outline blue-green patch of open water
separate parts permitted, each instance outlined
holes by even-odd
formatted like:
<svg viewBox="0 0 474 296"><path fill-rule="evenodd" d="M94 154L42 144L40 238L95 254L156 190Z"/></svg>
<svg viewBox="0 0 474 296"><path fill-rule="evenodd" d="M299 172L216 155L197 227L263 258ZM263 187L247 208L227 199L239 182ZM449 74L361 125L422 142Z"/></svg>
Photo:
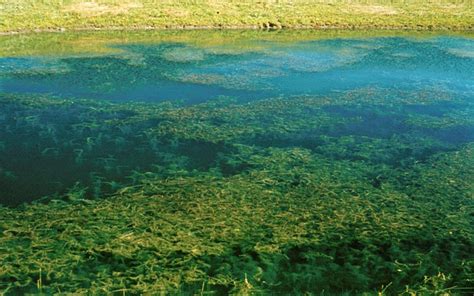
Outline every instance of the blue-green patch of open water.
<svg viewBox="0 0 474 296"><path fill-rule="evenodd" d="M334 92L369 87L398 88L413 90L436 86L458 95L472 95L472 77L474 62L470 55L474 45L471 39L436 37L421 40L399 37L367 38L360 39L335 39L286 43L253 41L260 44L257 50L231 52L228 44L223 52L213 47L209 49L180 43L113 45L121 52L96 56L26 57L0 58L0 91L11 93L47 93L67 97L103 99L118 101L139 101L156 102L181 99L190 104L203 102L221 96L230 96L244 101L273 97L279 95L324 95Z"/></svg>

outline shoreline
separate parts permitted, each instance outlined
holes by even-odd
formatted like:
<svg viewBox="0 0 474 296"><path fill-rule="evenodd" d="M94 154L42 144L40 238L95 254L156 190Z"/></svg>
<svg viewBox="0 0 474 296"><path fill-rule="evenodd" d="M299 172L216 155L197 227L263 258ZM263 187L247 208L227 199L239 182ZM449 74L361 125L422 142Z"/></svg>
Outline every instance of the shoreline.
<svg viewBox="0 0 474 296"><path fill-rule="evenodd" d="M474 26L447 27L443 26L409 26L405 25L401 26L363 26L348 25L340 26L318 25L305 25L287 26L283 25L278 27L270 25L265 26L259 25L227 25L218 26L210 25L206 26L192 25L177 25L155 26L121 26L99 27L80 27L67 29L63 27L44 29L24 30L0 31L0 36L8 36L25 34L46 33L67 33L90 32L119 31L162 31L181 30L185 31L202 30L251 30L270 31L293 30L311 30L320 31L343 30L351 31L364 30L397 31L438 32L474 32Z"/></svg>
<svg viewBox="0 0 474 296"><path fill-rule="evenodd" d="M170 31L174 30L178 31L209 30L245 30L268 31L312 30L319 31L344 30L349 31L367 30L390 31L437 32L474 32L474 26L462 27L458 27L454 28L441 26L439 27L415 26L338 26L318 25L314 26L310 25L284 26L279 27L269 26L250 25L228 26L216 26L210 25L206 26L188 25L168 25L164 26L122 26L100 27L81 27L69 29L61 27L56 28L27 30L0 31L0 36L7 36L48 33L68 33L91 32L122 31L128 31L132 32L137 31Z"/></svg>

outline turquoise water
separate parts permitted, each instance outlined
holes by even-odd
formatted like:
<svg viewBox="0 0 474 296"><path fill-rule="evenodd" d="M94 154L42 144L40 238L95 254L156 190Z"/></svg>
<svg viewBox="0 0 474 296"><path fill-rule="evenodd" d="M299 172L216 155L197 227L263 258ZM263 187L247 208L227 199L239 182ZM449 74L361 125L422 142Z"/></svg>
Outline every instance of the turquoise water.
<svg viewBox="0 0 474 296"><path fill-rule="evenodd" d="M389 162L421 161L440 151L452 151L474 140L473 112L474 86L474 42L471 38L436 34L425 37L398 36L392 37L371 37L369 33L366 37L348 37L296 40L292 42L254 39L246 41L246 45L228 43L206 46L196 44L193 39L183 42L115 42L105 45L111 50L92 54L63 52L59 55L44 53L37 55L6 55L0 58L0 92L3 100L0 110L1 178L2 204L16 204L46 196L62 194L77 184L84 184L94 197L106 195L130 183L130 176L135 172L153 171L155 166L177 166L184 170L217 171L225 175L236 173L222 164L222 158L235 152L235 144L256 145L262 147L303 147L318 152L324 137L353 137L390 140L398 136L402 142L412 141L407 149L407 155L387 155ZM286 125L291 129L296 119L310 122L285 135L262 131L243 137L215 142L189 136L169 135L157 138L155 144L150 145L144 133L159 126L166 119L156 118L118 128L107 126L107 120L125 121L144 110L129 106L137 103L142 107L171 103L177 111L198 106L212 110L215 104L251 106L260 102L280 100L291 101L305 97L317 101L334 100L334 103L324 104L315 110L280 118L282 129ZM216 130L233 128L241 122L215 117L211 123ZM93 102L114 104L115 111L90 114ZM53 99L37 106L33 106L37 95ZM66 108L53 104L63 99L77 103ZM320 126L311 126L311 119L324 118ZM186 118L187 124L203 123L199 118ZM29 104L14 102L17 97L28 100ZM169 159L185 159L179 165ZM262 127L268 125L262 115Z"/></svg>
<svg viewBox="0 0 474 296"><path fill-rule="evenodd" d="M241 52L232 52L228 44L225 52L218 47L204 49L183 43L141 44L115 44L109 46L120 49L120 53L99 56L23 57L3 57L0 61L0 91L11 93L47 93L69 98L73 97L122 101L135 101L158 102L166 100L181 100L190 104L200 103L221 96L230 96L242 101L255 100L278 96L313 95L324 95L358 88L373 87L413 90L434 87L465 97L472 96L473 89L472 76L474 66L472 49L474 45L472 39L442 36L421 39L396 37L349 39L336 39L298 42L287 44L268 41L254 41L256 47L264 48L257 51Z"/></svg>

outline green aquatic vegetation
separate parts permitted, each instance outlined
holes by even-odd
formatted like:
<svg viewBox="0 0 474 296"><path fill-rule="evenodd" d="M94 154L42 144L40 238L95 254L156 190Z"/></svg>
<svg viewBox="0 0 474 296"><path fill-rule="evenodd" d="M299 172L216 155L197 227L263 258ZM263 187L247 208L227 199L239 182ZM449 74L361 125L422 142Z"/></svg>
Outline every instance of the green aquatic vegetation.
<svg viewBox="0 0 474 296"><path fill-rule="evenodd" d="M318 153L334 159L345 159L370 163L375 166L378 165L385 165L396 168L402 167L405 168L410 168L414 163L426 160L426 158L434 153L441 151L448 151L454 149L453 146L431 138L422 138L415 142L412 140L415 138L394 136L384 139L376 139L365 136L348 136L334 137L320 136L312 141L313 145L307 147Z"/></svg>
<svg viewBox="0 0 474 296"><path fill-rule="evenodd" d="M169 80L187 83L199 84L204 85L217 85L224 88L229 89L234 89L238 90L242 89L259 91L266 90L271 90L271 85L266 84L261 82L255 81L255 79L250 78L243 75L231 75L229 74L225 75L211 74L199 74L197 73L191 74L183 72L177 72L164 76ZM273 75L277 75L277 73L267 73Z"/></svg>
<svg viewBox="0 0 474 296"><path fill-rule="evenodd" d="M216 293L238 292L244 288L262 292L298 293L304 291L360 292L381 290L391 282L385 293L403 292L408 284L409 291L440 288L423 282L425 275L435 277L439 271L450 275L446 281L454 294L469 286L468 262L474 246L472 228L467 226L472 219L464 203L469 203L468 189L473 187L467 182L455 185L442 181L465 176L458 166L472 175L473 163L459 160L473 159L471 148L433 158L423 173L431 176L431 183L419 182L442 193L435 200L415 185L408 185L402 190L374 188L360 173L371 167L346 161L335 162L316 155L305 149L267 149L255 151L250 159L255 168L247 173L224 178L211 173L163 180L158 174L146 173L137 178L138 184L119 190L116 196L104 200L88 201L82 199L82 188L73 189L79 197L67 202L54 200L47 204L31 204L15 210L2 208L2 248L9 251L2 253L2 288L11 291L37 291L36 282L42 274L42 292L49 293L62 291L98 293L122 290L127 293L206 291ZM437 169L439 165L453 168L447 172Z"/></svg>
<svg viewBox="0 0 474 296"><path fill-rule="evenodd" d="M189 32L178 34L168 31L159 33L69 34L52 39L59 44L51 54L76 46L73 56L24 58L22 54L38 55L51 43L39 37L17 35L20 45L8 44L15 37L1 38L14 53L1 60L0 138L0 293L11 294L286 294L290 295L325 294L405 295L447 293L456 295L473 291L473 226L474 132L470 72L473 64L467 59L451 53L450 49L469 48L470 39L409 34L409 38L365 38L363 33L325 32L305 31L290 34L286 31L256 32ZM26 91L49 91L59 95L15 94ZM53 71L68 69L70 73L40 73L51 66ZM94 53L90 45L110 45L109 53L101 46ZM391 31L377 36L404 36ZM290 43L291 38L306 42ZM35 40L41 44L32 49ZM88 96L91 100L74 98Z"/></svg>
<svg viewBox="0 0 474 296"><path fill-rule="evenodd" d="M192 62L201 61L205 59L205 53L204 51L196 50L188 48L183 48L179 49L175 49L169 50L164 52L162 56L167 60L173 62L183 62L181 63Z"/></svg>
<svg viewBox="0 0 474 296"><path fill-rule="evenodd" d="M436 117L427 115L425 116L413 116L407 119L407 123L411 125L419 126L428 128L437 129L447 128L459 126L470 126L474 125L474 120L471 115L472 111L468 109L461 111L455 111L451 112L445 116L441 117Z"/></svg>
<svg viewBox="0 0 474 296"><path fill-rule="evenodd" d="M408 168L416 161L423 161L433 153L453 150L463 141L470 141L469 125L452 125L460 132L467 130L465 140L450 144L449 131L445 132L433 128L429 134L422 125L417 129L411 129L413 117L421 122L426 116L413 112L401 115L405 111L402 107L429 101L424 95L403 94L411 100L388 108L382 105L383 96L374 94L374 100L368 105L362 95L354 96L347 94L334 97L316 97L310 96L268 99L241 104L227 97L192 106L182 106L178 104L116 103L81 100L67 100L56 98L6 95L2 95L2 109L6 120L3 138L9 142L3 145L9 148L3 156L6 161L11 156L21 154L23 159L12 167L19 167L21 163L38 163L37 169L22 172L25 180L34 180L42 166L54 166L47 175L42 173L47 181L35 181L35 188L44 188L40 194L46 194L49 188L56 187L51 193L63 191L80 179L88 185L95 196L113 192L119 185L131 182L125 177L134 171L160 170L166 177L187 170L205 171L215 167L225 175L247 169L249 164L230 164L222 161L235 153L240 144L268 147L305 147L326 157ZM65 182L59 179L73 166L77 174ZM469 115L469 109L458 109L462 111L448 113L453 118ZM404 136L395 136L394 127L405 131ZM436 96L432 104L445 101L441 96ZM18 142L24 143L21 148L13 144ZM378 129L366 129L376 124ZM26 187L19 183L11 186ZM33 195L22 191L21 195Z"/></svg>
<svg viewBox="0 0 474 296"><path fill-rule="evenodd" d="M459 103L471 105L463 99L440 86L432 85L428 85L423 88L414 92L409 90L392 88L388 92L386 88L378 87L370 87L355 89L341 93L335 100L350 105L364 104L369 105L390 106L423 105L421 106L446 103Z"/></svg>
<svg viewBox="0 0 474 296"><path fill-rule="evenodd" d="M411 122L451 117L454 121L450 128L472 128L472 123L464 120L471 111L469 101L454 97L447 90L415 91L364 89L329 97L304 96L268 99L242 103L225 97L194 105L175 103L116 103L94 100L64 99L47 96L0 94L2 159L0 186L16 193L9 206L0 206L0 290L6 294L42 293L123 294L171 293L184 294L318 294L433 293L443 290L455 295L472 290L474 241L472 203L474 162L472 133L452 139L438 127L427 128ZM435 112L443 104L450 104L440 115ZM21 197L22 201L37 200L14 207ZM26 190L33 183L36 197ZM425 114L419 112L418 105L426 107Z"/></svg>

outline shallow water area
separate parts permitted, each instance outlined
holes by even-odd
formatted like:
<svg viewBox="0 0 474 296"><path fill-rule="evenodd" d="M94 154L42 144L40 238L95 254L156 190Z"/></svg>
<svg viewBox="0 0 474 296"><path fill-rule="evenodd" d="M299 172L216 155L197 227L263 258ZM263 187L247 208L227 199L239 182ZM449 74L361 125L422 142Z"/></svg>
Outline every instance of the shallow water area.
<svg viewBox="0 0 474 296"><path fill-rule="evenodd" d="M1 164L2 204L16 204L46 196L65 194L73 186L85 186L89 195L102 196L130 183L131 173L153 171L156 167L207 171L216 170L225 175L229 174L222 163L228 153L235 153L235 144L294 147L302 146L314 150L322 149L316 137L361 137L372 140L411 137L433 141L428 153L452 150L472 141L474 137L472 113L474 58L470 55L474 42L470 37L433 34L427 36L366 34L360 35L348 32L322 33L309 31L304 34L261 32L247 36L242 32L216 32L212 44L206 42L204 36L211 33L205 31L194 33L116 33L47 35L39 42L32 36L1 37L9 50L4 50L0 59L0 92L2 96ZM265 114L265 106L278 102L298 102L308 100L317 108L307 113L305 103L295 104L295 115ZM186 134L155 134L176 119L184 126ZM255 130L241 121L253 111L254 105L262 109L250 119L261 129ZM204 131L211 126L217 135L224 129L229 130L228 138L212 139L212 131ZM247 134L231 134L241 126L250 129ZM160 109L154 114L147 113L147 106ZM231 114L236 107L242 114ZM230 114L217 113L227 108ZM429 158L422 153L413 157Z"/></svg>
<svg viewBox="0 0 474 296"><path fill-rule="evenodd" d="M162 41L158 43L142 40L137 43L125 38L126 43L118 41L107 45L109 52L69 54L63 51L60 56L54 56L54 52L37 56L6 56L0 60L0 91L11 93L47 93L69 98L84 98L119 101L136 101L159 102L167 100L182 100L188 104L200 103L222 96L229 96L244 101L280 96L305 95L323 95L335 92L367 87L405 88L412 90L434 86L458 93L473 91L470 79L472 71L472 39L453 36L433 36L415 39L404 36L372 37L368 34L364 37L343 36L322 38L314 31L315 40L311 40L311 33L300 41L296 36L295 41L261 40L257 36L250 40L239 40L234 44L203 45L190 42Z"/></svg>
<svg viewBox="0 0 474 296"><path fill-rule="evenodd" d="M276 31L206 31L104 32L0 36L0 247L0 293L23 294L85 293L164 294L320 295L378 295L463 293L472 291L474 268L474 222L472 195L474 189L474 40L470 33L442 32Z"/></svg>

